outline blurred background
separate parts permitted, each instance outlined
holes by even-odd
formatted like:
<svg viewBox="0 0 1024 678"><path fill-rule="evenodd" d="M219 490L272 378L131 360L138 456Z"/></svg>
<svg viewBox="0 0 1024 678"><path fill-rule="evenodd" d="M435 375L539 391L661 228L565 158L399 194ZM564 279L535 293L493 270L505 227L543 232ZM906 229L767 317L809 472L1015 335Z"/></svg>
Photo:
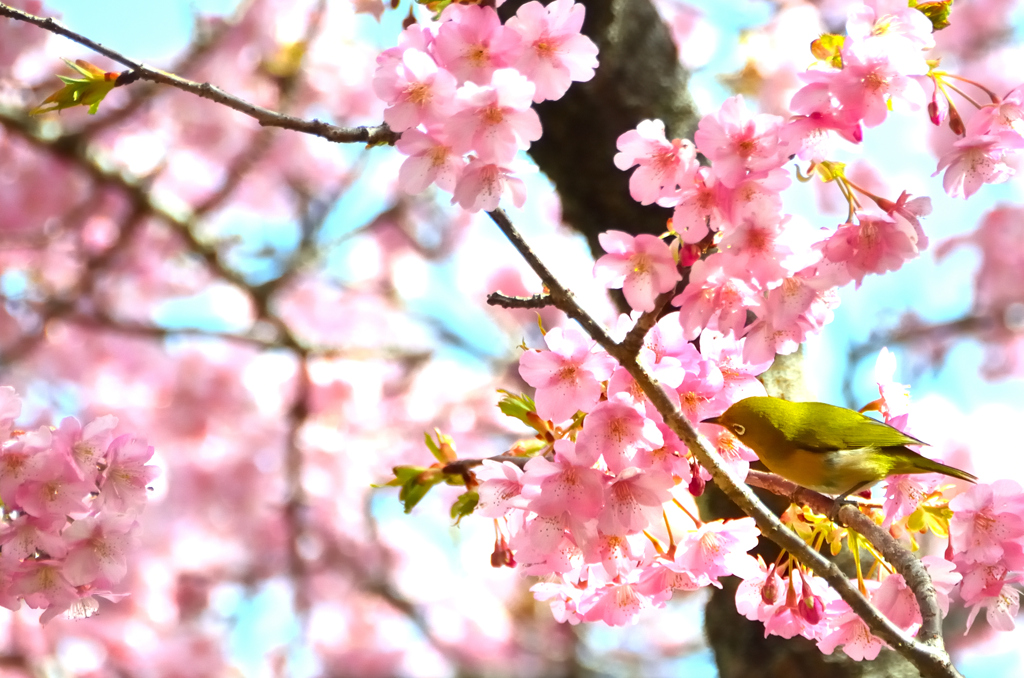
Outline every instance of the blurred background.
<svg viewBox="0 0 1024 678"><path fill-rule="evenodd" d="M24 426L110 414L154 445L160 468L129 574L131 596L87 620L37 624L38 611L0 612L0 675L105 676L718 676L720 669L702 631L707 592L681 595L629 628L558 625L515 570L490 568L492 521L470 517L453 527L448 512L456 488L438 488L406 516L393 489L373 489L398 464L430 464L422 436L437 427L454 437L461 457L499 455L523 432L496 410L497 389L523 390L515 367L521 343L540 345L535 313L488 308L486 293L533 294L540 286L488 219L451 207L446 193L403 196L394 185L402 158L392 147L366 149L269 129L211 102L145 83L114 90L94 117L79 108L31 119L25 113L55 89L66 57L121 70L70 41L0 18L0 379L25 397ZM844 288L834 322L804 347L809 385L821 401L858 407L878 397L872 369L883 345L898 354L897 380L912 385L914 435L961 456L982 479L1022 478L1021 446L1007 428L1023 416L1024 234L1019 179L984 188L968 202L945 197L934 164L954 138L922 114L892 116L840 156L858 182L893 200L903 191L932 197L934 213L924 221L931 246L899 271ZM110 48L273 109L348 125L380 124L383 106L371 89L376 55L395 44L410 1L317 0L21 0L12 6L51 16ZM592 105L582 115L605 121L612 138L657 113L680 135L736 92L781 115L811 58L807 45L823 31L842 32L847 2L657 1L642 25L671 37L671 59L691 100L663 115L665 91L647 90L648 102L616 118ZM612 167L614 145L583 137L595 158L567 156L580 180L569 184L539 148L526 206L509 214L540 255L596 315L611 323L617 308L591 277L593 233L582 227L592 187L629 178ZM1020 8L1014 1L966 0L955 5L951 27L937 36L944 67L1005 92L1021 83ZM948 644L965 675L1019 676L1021 633L993 633L981 618L965 637L963 613L948 619ZM831 230L846 217L836 189L812 180L786 192L786 209L796 221ZM549 140L566 148L556 102L540 108ZM642 218L663 225L670 212L651 208L633 221L599 225L640 230ZM595 37L603 66L631 58ZM617 3L586 2L595 18ZM564 321L545 311L545 328Z"/></svg>

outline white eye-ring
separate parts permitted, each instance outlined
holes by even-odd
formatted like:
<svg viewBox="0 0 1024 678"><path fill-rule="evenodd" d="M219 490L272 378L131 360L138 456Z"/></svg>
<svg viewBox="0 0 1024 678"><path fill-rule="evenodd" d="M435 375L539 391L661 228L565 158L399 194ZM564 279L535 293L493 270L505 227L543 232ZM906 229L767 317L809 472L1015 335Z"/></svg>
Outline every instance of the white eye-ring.
<svg viewBox="0 0 1024 678"><path fill-rule="evenodd" d="M741 424L732 424L732 428L736 435L741 436L745 434L745 427Z"/></svg>

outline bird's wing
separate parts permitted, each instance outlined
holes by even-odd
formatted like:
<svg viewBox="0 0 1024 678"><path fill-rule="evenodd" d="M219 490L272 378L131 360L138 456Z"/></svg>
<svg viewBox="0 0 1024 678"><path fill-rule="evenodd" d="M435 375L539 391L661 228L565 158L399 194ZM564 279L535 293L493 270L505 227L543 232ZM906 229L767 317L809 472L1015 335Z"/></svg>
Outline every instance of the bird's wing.
<svg viewBox="0 0 1024 678"><path fill-rule="evenodd" d="M809 449L823 451L872 447L877 448L927 444L889 425L855 411L826 405L829 411L810 415L806 420L808 424L813 421L829 421L827 431L821 427L808 426L807 434L804 438Z"/></svg>

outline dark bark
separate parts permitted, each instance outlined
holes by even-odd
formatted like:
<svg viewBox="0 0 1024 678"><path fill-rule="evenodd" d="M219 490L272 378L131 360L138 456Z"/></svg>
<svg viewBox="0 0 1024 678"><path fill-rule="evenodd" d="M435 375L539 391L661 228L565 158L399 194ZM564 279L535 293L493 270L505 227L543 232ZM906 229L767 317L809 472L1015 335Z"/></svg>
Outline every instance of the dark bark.
<svg viewBox="0 0 1024 678"><path fill-rule="evenodd" d="M668 137L691 137L697 125L696 111L686 89L688 74L679 63L673 38L648 0L582 0L587 12L583 30L598 46L600 66L591 82L575 83L561 100L536 105L545 133L530 149L532 158L555 185L561 199L564 222L585 235L593 252L602 254L596 235L608 230L659 234L665 230L669 211L655 205L641 206L629 196L629 173L617 169L612 162L618 137L645 119L663 119ZM511 16L524 0L512 0L501 7L503 17Z"/></svg>

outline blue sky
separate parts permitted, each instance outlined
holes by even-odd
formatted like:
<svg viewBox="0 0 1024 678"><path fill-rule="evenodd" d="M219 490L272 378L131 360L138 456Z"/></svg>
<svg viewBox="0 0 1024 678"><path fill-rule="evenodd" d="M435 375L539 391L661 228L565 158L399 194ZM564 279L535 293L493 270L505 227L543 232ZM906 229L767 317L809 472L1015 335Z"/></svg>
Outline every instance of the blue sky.
<svg viewBox="0 0 1024 678"><path fill-rule="evenodd" d="M230 12L238 4L237 0L46 0L45 5L48 11L61 13L64 23L74 30L130 57L145 61L163 61L178 53L191 37L195 12L218 14Z"/></svg>

